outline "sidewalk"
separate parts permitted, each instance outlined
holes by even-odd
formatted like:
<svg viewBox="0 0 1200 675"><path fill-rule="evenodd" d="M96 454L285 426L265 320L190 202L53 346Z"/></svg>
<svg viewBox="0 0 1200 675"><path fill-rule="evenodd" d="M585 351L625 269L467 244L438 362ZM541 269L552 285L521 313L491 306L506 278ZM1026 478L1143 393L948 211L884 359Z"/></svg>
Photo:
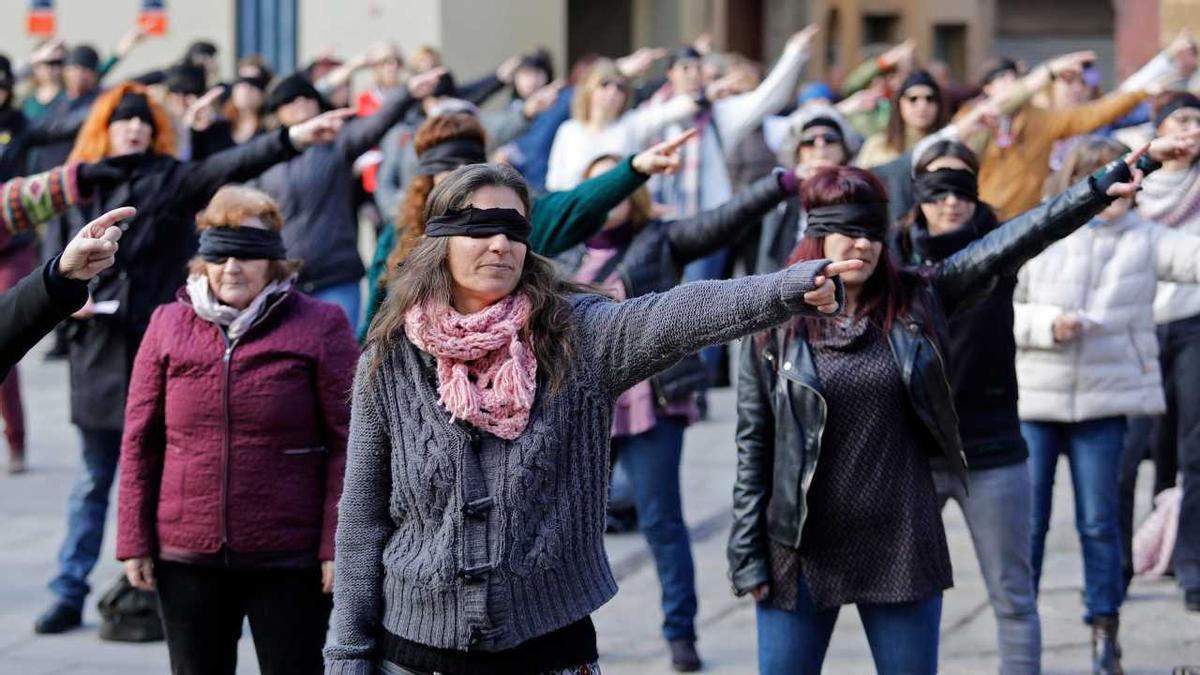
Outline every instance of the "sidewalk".
<svg viewBox="0 0 1200 675"><path fill-rule="evenodd" d="M67 413L65 363L44 364L39 351L26 360L22 372L30 430L30 473L17 478L0 477L0 675L112 675L168 672L165 645L121 645L97 640L96 592L89 600L84 629L63 636L43 637L32 634L32 621L51 599L45 587L55 570L55 554L63 533L65 500L76 471L78 441ZM733 597L728 588L724 550L734 464L732 395L728 390L715 393L711 402L714 419L689 430L684 470L685 508L693 538L700 601L699 646L709 673L727 675L756 673L753 605ZM651 675L670 672L660 635L659 590L651 559L640 535L609 537L609 552L621 589L618 596L596 614L604 675ZM1043 658L1046 673L1089 673L1089 634L1081 624L1079 588L1082 576L1068 480L1058 485L1055 516L1048 546L1041 604L1045 647ZM1127 673L1168 673L1174 665L1200 664L1200 615L1185 613L1174 583L1137 581L1123 615L1122 638ZM954 505L945 513L956 585L945 597L941 654L941 672L969 674L996 672L994 625L964 522ZM843 611L826 661L828 673L872 673L873 668L856 611ZM113 556L111 517L104 555L92 579L98 589L106 587L121 571ZM248 630L241 644L238 674L258 673ZM1144 490L1139 500L1139 518L1148 507L1149 496Z"/></svg>

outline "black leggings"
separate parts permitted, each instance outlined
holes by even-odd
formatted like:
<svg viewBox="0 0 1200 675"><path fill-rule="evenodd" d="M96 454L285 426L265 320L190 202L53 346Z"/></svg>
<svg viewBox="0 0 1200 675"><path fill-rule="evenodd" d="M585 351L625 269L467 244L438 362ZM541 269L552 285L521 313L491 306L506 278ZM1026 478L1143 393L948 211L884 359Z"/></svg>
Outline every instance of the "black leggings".
<svg viewBox="0 0 1200 675"><path fill-rule="evenodd" d="M160 561L156 561L155 575L173 675L234 675L243 620L248 617L262 675L320 675L323 671L322 649L325 642L333 598L321 592L320 568L287 569L283 568L232 569Z"/></svg>

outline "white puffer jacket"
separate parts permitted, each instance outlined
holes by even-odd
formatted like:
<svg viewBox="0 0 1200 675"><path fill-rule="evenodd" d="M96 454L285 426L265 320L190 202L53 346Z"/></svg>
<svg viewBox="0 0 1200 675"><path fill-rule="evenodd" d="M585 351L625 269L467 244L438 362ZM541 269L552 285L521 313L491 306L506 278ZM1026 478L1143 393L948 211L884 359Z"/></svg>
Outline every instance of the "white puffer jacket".
<svg viewBox="0 0 1200 675"><path fill-rule="evenodd" d="M1021 269L1014 298L1019 392L1019 414L1022 420L1075 422L1111 416L1162 413L1165 407L1159 365L1153 306L1158 281L1200 282L1200 236L1184 234L1141 219L1131 211L1111 222L1097 219L1045 250ZM1053 338L1053 320L1062 313L1076 313L1085 323L1083 335L1062 345Z"/></svg>

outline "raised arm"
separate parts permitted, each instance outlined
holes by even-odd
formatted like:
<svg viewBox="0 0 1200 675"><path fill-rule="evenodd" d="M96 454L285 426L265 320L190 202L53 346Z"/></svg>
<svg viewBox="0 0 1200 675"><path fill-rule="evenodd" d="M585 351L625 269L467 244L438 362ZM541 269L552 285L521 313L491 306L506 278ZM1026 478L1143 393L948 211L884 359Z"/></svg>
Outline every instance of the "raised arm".
<svg viewBox="0 0 1200 675"><path fill-rule="evenodd" d="M1019 268L1054 242L1068 235L1093 217L1119 196L1127 196L1136 190L1130 164L1140 153L1118 159L1059 194L1007 222L942 262L933 273L937 289L948 305L967 295L981 283L995 276L1009 276L1015 274Z"/></svg>
<svg viewBox="0 0 1200 675"><path fill-rule="evenodd" d="M82 165L78 162L72 162L38 174L13 178L0 185L0 249L13 236L33 230L36 226L57 216L83 201L79 181L79 170Z"/></svg>
<svg viewBox="0 0 1200 675"><path fill-rule="evenodd" d="M599 384L614 396L704 347L724 342L774 326L797 314L816 316L836 311L840 306L840 279L824 279L861 266L860 260L831 263L826 259L800 263L777 273L730 280L687 283L663 293L645 295L622 302L608 302L598 296L581 301L576 310L580 362L593 370Z"/></svg>
<svg viewBox="0 0 1200 675"><path fill-rule="evenodd" d="M759 179L734 195L730 200L714 208L689 218L673 221L667 227L667 234L676 262L683 265L707 255L740 239L752 226L760 223L762 217L788 195L786 172L780 168L769 175Z"/></svg>
<svg viewBox="0 0 1200 675"><path fill-rule="evenodd" d="M771 496L773 470L775 425L768 385L771 374L763 363L762 349L755 338L743 340L738 373L736 446L737 450L736 479L733 490L733 524L727 546L730 579L736 594L742 595L770 582L766 527L766 509Z"/></svg>
<svg viewBox="0 0 1200 675"><path fill-rule="evenodd" d="M411 95L406 87L401 87L388 95L383 101L379 110L372 114L364 117L356 117L346 122L335 143L349 162L353 162L358 157L378 144L392 127L401 121L409 110L418 100Z"/></svg>
<svg viewBox="0 0 1200 675"><path fill-rule="evenodd" d="M373 114L365 117L358 117L346 122L335 141L349 163L379 143L388 131L400 121L411 107L433 92L438 80L445 72L445 68L434 68L429 71L411 77L406 85L391 93L383 102L379 110Z"/></svg>
<svg viewBox="0 0 1200 675"><path fill-rule="evenodd" d="M194 203L206 203L217 190L226 183L246 181L256 177L270 167L297 155L300 149L293 144L289 128L284 128L272 133L262 134L246 143L214 154L200 161L184 164L185 180L181 181L177 195L179 201Z"/></svg>
<svg viewBox="0 0 1200 675"><path fill-rule="evenodd" d="M752 91L718 100L713 103L713 117L721 136L722 143L727 152L732 150L744 136L758 126L766 115L777 113L791 101L808 56L809 46L818 29L817 25L812 25L790 37L779 59L766 78Z"/></svg>
<svg viewBox="0 0 1200 675"><path fill-rule="evenodd" d="M533 228L530 243L534 251L549 256L557 255L587 240L602 228L609 212L648 180L650 175L673 171L678 168L679 159L676 153L679 147L695 134L695 130L690 130L628 158L604 173L586 180L571 190L547 193L534 201L531 216Z"/></svg>
<svg viewBox="0 0 1200 675"><path fill-rule="evenodd" d="M676 123L683 123L700 109L694 97L685 95L678 95L664 102L648 102L626 113L618 123L628 125L638 146L643 146L667 127Z"/></svg>
<svg viewBox="0 0 1200 675"><path fill-rule="evenodd" d="M371 386L369 367L373 352L369 351L360 356L354 387L344 486L338 512L334 589L334 640L324 651L327 673L364 674L373 673L382 612L383 554L384 548L394 529L389 508L391 487L390 472L391 449L385 421ZM395 395L405 395L397 389Z"/></svg>

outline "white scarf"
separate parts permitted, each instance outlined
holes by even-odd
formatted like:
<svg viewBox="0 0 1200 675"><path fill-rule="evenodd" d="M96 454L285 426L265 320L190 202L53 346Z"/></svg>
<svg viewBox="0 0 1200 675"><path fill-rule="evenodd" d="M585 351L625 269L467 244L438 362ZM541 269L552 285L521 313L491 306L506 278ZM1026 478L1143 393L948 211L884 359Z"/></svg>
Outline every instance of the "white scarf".
<svg viewBox="0 0 1200 675"><path fill-rule="evenodd" d="M276 296L289 291L293 285L294 277L270 282L243 311L220 302L214 295L206 275L194 274L188 277L186 288L194 310L199 317L226 329L226 334L231 341L239 339L262 314L268 302Z"/></svg>

